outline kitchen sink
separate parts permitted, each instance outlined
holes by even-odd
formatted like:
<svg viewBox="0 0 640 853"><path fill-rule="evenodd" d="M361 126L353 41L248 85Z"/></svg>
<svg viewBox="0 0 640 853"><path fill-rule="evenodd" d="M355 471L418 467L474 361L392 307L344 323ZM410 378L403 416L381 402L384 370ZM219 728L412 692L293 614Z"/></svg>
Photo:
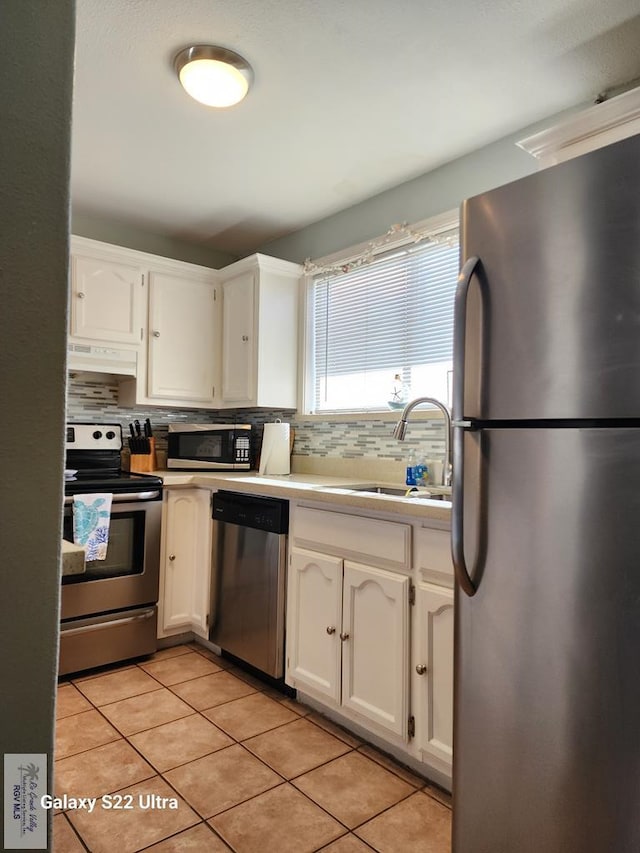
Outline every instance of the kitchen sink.
<svg viewBox="0 0 640 853"><path fill-rule="evenodd" d="M427 498L431 500L440 500L451 501L451 487L447 486L429 486L424 489L420 489L411 491L411 487L393 487L381 485L368 485L350 487L350 490L365 494L377 494L402 497L406 497Z"/></svg>

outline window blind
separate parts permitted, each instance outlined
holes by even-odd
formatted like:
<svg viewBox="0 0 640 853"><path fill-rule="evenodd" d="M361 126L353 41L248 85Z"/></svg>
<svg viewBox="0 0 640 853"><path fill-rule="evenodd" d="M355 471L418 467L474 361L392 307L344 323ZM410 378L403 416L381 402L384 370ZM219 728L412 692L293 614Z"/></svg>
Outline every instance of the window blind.
<svg viewBox="0 0 640 853"><path fill-rule="evenodd" d="M363 383L363 375L378 371L401 373L405 380L414 367L451 361L453 341L453 303L459 264L457 231L445 242L429 242L387 252L369 263L338 274L319 276L314 279L312 300L314 345L313 362L316 411L327 407L327 388L331 377L354 378L352 408L366 407L367 403L359 399L359 388ZM384 407L386 399L379 399L379 406Z"/></svg>

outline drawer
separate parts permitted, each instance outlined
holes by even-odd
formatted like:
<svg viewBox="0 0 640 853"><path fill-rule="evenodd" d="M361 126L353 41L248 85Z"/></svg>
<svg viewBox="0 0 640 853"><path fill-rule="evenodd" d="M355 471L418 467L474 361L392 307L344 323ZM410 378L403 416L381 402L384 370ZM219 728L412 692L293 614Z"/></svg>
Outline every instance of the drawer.
<svg viewBox="0 0 640 853"><path fill-rule="evenodd" d="M454 588L454 572L451 552L450 535L448 531L422 527L416 530L414 543L415 549L415 565L420 580Z"/></svg>
<svg viewBox="0 0 640 853"><path fill-rule="evenodd" d="M290 536L296 545L369 565L407 571L411 570L411 525L385 521L337 512L296 507Z"/></svg>

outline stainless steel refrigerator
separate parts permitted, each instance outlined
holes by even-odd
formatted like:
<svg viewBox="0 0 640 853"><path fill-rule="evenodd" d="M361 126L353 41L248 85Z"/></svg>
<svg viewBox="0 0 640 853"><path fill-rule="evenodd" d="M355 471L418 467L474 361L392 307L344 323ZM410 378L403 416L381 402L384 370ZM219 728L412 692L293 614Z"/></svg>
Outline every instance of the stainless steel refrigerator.
<svg viewBox="0 0 640 853"><path fill-rule="evenodd" d="M453 853L637 853L640 849L640 135L606 147L466 201L462 209L462 270L456 294L454 348L454 465L452 544L456 574Z"/></svg>

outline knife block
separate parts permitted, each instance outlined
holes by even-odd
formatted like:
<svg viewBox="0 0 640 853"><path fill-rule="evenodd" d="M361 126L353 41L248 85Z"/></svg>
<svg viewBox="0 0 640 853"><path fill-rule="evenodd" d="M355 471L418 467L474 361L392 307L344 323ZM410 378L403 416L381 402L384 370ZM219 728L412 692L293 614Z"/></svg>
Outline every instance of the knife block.
<svg viewBox="0 0 640 853"><path fill-rule="evenodd" d="M130 454L130 471L137 473L149 473L157 469L155 442L155 437L148 438L151 451L147 454Z"/></svg>

